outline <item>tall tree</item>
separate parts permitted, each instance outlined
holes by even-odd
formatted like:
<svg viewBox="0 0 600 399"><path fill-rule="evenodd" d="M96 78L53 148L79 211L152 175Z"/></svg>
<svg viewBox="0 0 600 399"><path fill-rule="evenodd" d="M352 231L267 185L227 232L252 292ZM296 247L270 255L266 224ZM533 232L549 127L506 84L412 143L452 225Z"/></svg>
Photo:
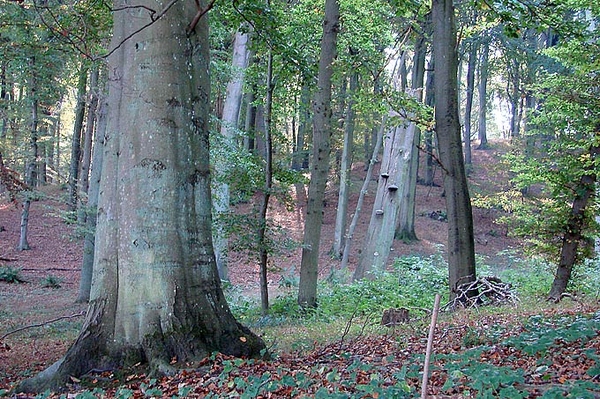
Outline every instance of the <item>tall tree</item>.
<svg viewBox="0 0 600 399"><path fill-rule="evenodd" d="M146 360L155 372L167 372L218 351L234 355L257 356L265 347L261 339L237 322L230 311L221 289L212 246L209 156L209 61L208 34L205 2L156 2L145 0L138 7L115 10L112 47L116 49L109 58L109 123L106 136L99 205L93 283L87 315L79 337L59 361L37 376L23 383L19 389L39 391L65 383L70 376L79 376L91 369L116 368ZM141 9L156 11L142 18ZM132 39L125 40L138 30Z"/></svg>
<svg viewBox="0 0 600 399"><path fill-rule="evenodd" d="M490 39L487 35L485 35L480 46L479 76L478 87L478 96L479 100L478 111L478 134L479 144L477 149L484 150L488 148L487 129L487 113L488 103L487 99L488 97L487 90L489 71L489 61Z"/></svg>
<svg viewBox="0 0 600 399"><path fill-rule="evenodd" d="M302 252L298 298L298 303L304 307L315 307L317 303L317 287L320 243L324 194L328 176L331 145L331 92L333 69L333 63L336 53L337 37L340 27L339 5L337 0L326 0L318 75L318 87L314 103L314 123L311 174L308 194Z"/></svg>
<svg viewBox="0 0 600 399"><path fill-rule="evenodd" d="M352 164L354 134L355 118L355 97L358 86L358 74L355 70L350 77L347 106L344 124L344 136L342 154L341 158L339 191L334 235L334 242L332 250L332 255L336 257L341 257L343 252L347 223L348 207L350 183L350 175Z"/></svg>
<svg viewBox="0 0 600 399"><path fill-rule="evenodd" d="M248 46L249 34L238 30L235 34L233 43L232 70L232 76L227 86L221 121L220 138L225 147L237 147L236 143L238 122L242 101L245 71L248 66L249 51ZM230 209L230 198L229 185L221 178L217 176L214 186L214 209L217 223L213 235L213 239L218 270L221 280L229 280L227 258L228 242L227 235L222 222L219 222L219 217L227 214ZM223 156L216 159L215 168L217 174L226 170L228 160ZM234 149L226 149L227 154Z"/></svg>
<svg viewBox="0 0 600 399"><path fill-rule="evenodd" d="M471 40L469 44L469 48L467 52L468 56L467 67L465 102L464 120L464 138L463 136L464 146L465 163L469 168L472 163L471 138L472 136L472 117L471 117L473 105L475 82L475 75L477 64L478 42L475 40Z"/></svg>
<svg viewBox="0 0 600 399"><path fill-rule="evenodd" d="M433 50L435 61L435 127L441 165L444 175L445 196L448 219L448 241L447 245L449 276L450 298L454 299L461 284L468 283L476 279L476 273L472 211L462 149L460 122L458 112L457 81L457 63L455 19L452 0L433 0L432 6L433 36Z"/></svg>

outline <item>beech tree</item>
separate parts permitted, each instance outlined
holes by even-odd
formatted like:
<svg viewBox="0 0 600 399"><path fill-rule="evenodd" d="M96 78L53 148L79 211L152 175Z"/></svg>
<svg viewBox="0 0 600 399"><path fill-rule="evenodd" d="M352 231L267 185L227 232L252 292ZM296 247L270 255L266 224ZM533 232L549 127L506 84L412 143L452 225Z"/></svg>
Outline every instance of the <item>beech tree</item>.
<svg viewBox="0 0 600 399"><path fill-rule="evenodd" d="M204 2L176 2L143 0L133 8L115 4L114 29L109 60L109 110L100 187L93 279L87 315L79 337L58 362L20 386L22 391L40 391L64 384L70 376L79 376L92 369L112 369L146 361L155 373L171 372L179 366L198 360L215 351L241 356L258 356L265 347L263 341L235 320L222 293L212 245L209 157L209 118L208 35Z"/></svg>
<svg viewBox="0 0 600 399"><path fill-rule="evenodd" d="M433 52L435 60L435 127L441 165L444 176L444 185L448 223L448 241L447 246L449 274L450 300L455 298L459 285L475 281L476 274L472 209L471 205L462 149L460 124L458 112L457 81L457 72L456 35L452 0L434 0L432 4L433 38Z"/></svg>
<svg viewBox="0 0 600 399"><path fill-rule="evenodd" d="M337 0L325 0L325 15L323 23L323 34L321 42L321 53L319 61L318 88L314 103L314 124L312 164L305 223L299 285L298 302L302 307L315 307L317 303L318 264L322 221L323 216L322 212L325 189L329 171L329 164L331 144L331 100L333 63L336 53L337 35L340 28L339 23L339 5Z"/></svg>

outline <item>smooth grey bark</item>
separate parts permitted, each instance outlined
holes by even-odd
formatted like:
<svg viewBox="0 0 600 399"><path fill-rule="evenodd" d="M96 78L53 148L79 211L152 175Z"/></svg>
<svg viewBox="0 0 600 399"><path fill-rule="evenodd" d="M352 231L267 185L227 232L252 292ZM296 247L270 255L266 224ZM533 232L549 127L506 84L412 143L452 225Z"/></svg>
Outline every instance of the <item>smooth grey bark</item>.
<svg viewBox="0 0 600 399"><path fill-rule="evenodd" d="M221 121L220 135L226 146L232 148L237 147L236 141L238 122L242 101L245 71L248 65L248 34L238 30L235 35L233 44L232 69L232 76L227 86ZM219 216L224 216L230 211L230 197L229 184L222 178L217 177L213 185L213 205L217 222L213 234L213 240L217 265L220 277L224 281L228 281L228 242L227 233L223 227L223 223L219 222ZM216 174L226 169L228 160L220 158L215 163Z"/></svg>
<svg viewBox="0 0 600 399"><path fill-rule="evenodd" d="M30 90L31 108L30 143L29 147L30 152L27 161L25 176L25 183L28 188L29 192L26 191L21 214L19 243L17 249L21 251L31 249L28 240L29 215L32 200L30 191L34 189L37 181L37 173L36 173L38 157L38 119L39 103L37 91L38 89L37 85L36 66L35 59L33 56L29 61L29 66L31 74Z"/></svg>
<svg viewBox="0 0 600 399"><path fill-rule="evenodd" d="M81 166L79 174L79 178L77 194L78 201L77 218L78 223L85 224L89 215L88 208L88 196L90 176L90 171L92 159L92 144L94 139L97 115L96 112L98 105L98 93L99 67L96 65L91 68L89 79L89 85L85 129L83 133L83 143L81 153Z"/></svg>
<svg viewBox="0 0 600 399"><path fill-rule="evenodd" d="M409 242L418 240L415 229L415 220L416 190L418 177L419 159L420 155L419 148L421 137L420 130L415 126L410 153L409 168L404 182L401 186L400 198L401 197L399 214L395 231L395 238L405 242ZM415 44L411 82L411 91L413 96L421 103L423 99L424 84L425 62L427 47L425 37L421 35L416 39Z"/></svg>
<svg viewBox="0 0 600 399"><path fill-rule="evenodd" d="M449 274L450 300L454 300L460 285L474 281L476 277L472 211L462 149L461 134L458 106L456 35L452 0L432 0L432 16L434 31L433 48L435 60L435 120L440 162L444 175L444 185L448 222L448 241L447 250Z"/></svg>
<svg viewBox="0 0 600 399"><path fill-rule="evenodd" d="M478 149L483 150L488 149L487 128L487 87L489 72L489 49L490 43L488 38L486 37L481 44L480 53L479 72L478 95L479 99L478 116L478 134L479 144Z"/></svg>
<svg viewBox="0 0 600 399"><path fill-rule="evenodd" d="M113 369L146 361L154 373L172 372L217 351L236 356L258 357L265 346L261 339L237 322L230 311L222 291L212 247L211 227L212 223L209 156L209 113L210 100L208 23L204 17L193 27L188 26L206 2L165 2L158 4L146 0L138 3L147 7L162 9L168 5L168 12L130 40L126 40L109 58L109 111L98 208L98 218L93 278L88 311L80 335L62 359L36 377L23 383L20 390L39 391L54 388L93 369ZM129 8L114 13L113 47L152 19L139 8Z"/></svg>
<svg viewBox="0 0 600 399"><path fill-rule="evenodd" d="M78 194L78 189L81 154L81 142L85 111L85 99L87 87L87 83L88 71L82 62L80 69L77 90L77 102L75 110L75 119L71 147L71 153L69 169L69 180L68 185L69 197L68 204L71 211L77 210Z"/></svg>
<svg viewBox="0 0 600 399"><path fill-rule="evenodd" d="M96 113L97 114L96 131L94 138L92 161L90 174L87 207L87 213L85 223L85 231L82 262L80 281L77 300L76 301L81 303L89 301L92 282L94 255L96 226L97 222L97 209L100 184L103 161L104 141L106 135L108 106L106 96L102 96L103 101L100 101L100 96L98 95L99 106Z"/></svg>
<svg viewBox="0 0 600 399"><path fill-rule="evenodd" d="M354 281L364 278L374 278L379 273L384 271L394 239L398 217L400 212L402 187L410 168L410 162L416 125L412 122L404 121L402 125L391 128L385 136L383 145L384 149L381 164L376 195L361 257L353 276Z"/></svg>
<svg viewBox="0 0 600 399"><path fill-rule="evenodd" d="M367 194L368 188L373 172L374 166L377 161L379 152L381 148L383 136L386 126L387 120L387 116L385 116L382 121L378 131L370 160L368 164L365 178L359 194L356 207L351 220L344 246L341 264L341 270L346 270L348 265L350 251L355 231L363 205L365 196Z"/></svg>
<svg viewBox="0 0 600 399"><path fill-rule="evenodd" d="M350 77L349 90L347 94L349 98L348 100L344 125L344 140L341 158L340 173L339 190L334 233L334 241L332 251L332 255L339 259L342 255L346 232L348 212L348 207L350 184L350 175L352 164L353 151L355 110L354 112L355 94L358 87L358 72L353 72Z"/></svg>
<svg viewBox="0 0 600 399"><path fill-rule="evenodd" d="M318 73L318 90L315 96L314 107L314 123L312 157L311 176L308 193L308 201L306 212L298 295L298 303L303 307L317 307L317 287L321 230L324 193L328 176L332 133L331 118L332 112L331 107L333 64L336 54L337 36L340 29L340 14L338 0L326 0Z"/></svg>
<svg viewBox="0 0 600 399"><path fill-rule="evenodd" d="M472 41L469 48L468 55L467 67L465 103L465 111L463 120L464 128L464 134L463 138L464 146L464 152L465 164L468 168L472 163L471 139L472 133L472 113L475 84L475 72L477 64L477 59L478 47L476 42Z"/></svg>

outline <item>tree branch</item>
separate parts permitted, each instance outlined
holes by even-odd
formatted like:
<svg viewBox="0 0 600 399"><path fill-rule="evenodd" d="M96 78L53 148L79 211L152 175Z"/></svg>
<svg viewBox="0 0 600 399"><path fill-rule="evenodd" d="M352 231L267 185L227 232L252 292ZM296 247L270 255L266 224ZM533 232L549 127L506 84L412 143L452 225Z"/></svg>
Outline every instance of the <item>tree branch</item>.
<svg viewBox="0 0 600 399"><path fill-rule="evenodd" d="M0 341L11 335L24 330L32 328L41 327L61 320L84 316L86 312L82 310L82 312L67 316L64 316L44 322L40 323L19 328L9 332L0 337Z"/></svg>

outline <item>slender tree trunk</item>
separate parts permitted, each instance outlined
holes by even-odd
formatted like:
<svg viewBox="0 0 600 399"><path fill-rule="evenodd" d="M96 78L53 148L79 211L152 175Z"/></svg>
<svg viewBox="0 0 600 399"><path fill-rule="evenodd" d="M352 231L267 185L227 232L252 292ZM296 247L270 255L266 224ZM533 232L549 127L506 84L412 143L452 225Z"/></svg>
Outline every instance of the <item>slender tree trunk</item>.
<svg viewBox="0 0 600 399"><path fill-rule="evenodd" d="M337 0L325 0L325 16L323 24L323 34L321 44L321 52L319 62L318 85L318 91L315 97L314 114L313 150L311 176L309 187L304 233L298 297L298 303L303 307L315 307L317 303L317 291L318 267L324 194L329 170L329 165L332 127L331 122L331 100L333 65L336 53L337 36L340 28L339 17L339 5Z"/></svg>
<svg viewBox="0 0 600 399"><path fill-rule="evenodd" d="M85 225L85 231L81 274L77 302L89 302L91 287L92 283L96 228L99 192L103 161L104 139L106 134L108 105L104 95L101 103L98 96L99 107L97 114L97 127L94 139L93 151L87 207L88 209Z"/></svg>
<svg viewBox="0 0 600 399"><path fill-rule="evenodd" d="M477 64L477 46L475 42L471 42L469 52L468 51L467 73L466 82L467 80L466 95L464 122L464 133L463 142L464 140L465 164L468 169L472 163L471 141L472 129L472 119L471 115L472 113L475 84L475 72Z"/></svg>
<svg viewBox="0 0 600 399"><path fill-rule="evenodd" d="M85 101L88 71L82 62L80 71L77 92L77 103L75 111L75 118L72 142L71 147L71 157L69 171L69 200L68 202L70 210L74 211L77 209L79 176L81 156L81 140L85 111Z"/></svg>
<svg viewBox="0 0 600 399"><path fill-rule="evenodd" d="M36 63L33 57L29 61L31 76L31 88L30 92L31 102L31 118L30 141L30 152L26 167L25 182L29 190L33 190L37 180L36 174L38 153L38 103ZM27 193L23 205L21 214L20 235L18 247L19 251L29 250L30 246L28 240L28 232L30 208L32 200L31 193Z"/></svg>
<svg viewBox="0 0 600 399"><path fill-rule="evenodd" d="M303 82L302 88L300 96L300 101L298 105L299 121L295 144L294 147L294 152L292 155L292 169L297 171L309 168L308 167L308 152L305 147L307 132L311 122L310 117L310 90L307 82Z"/></svg>
<svg viewBox="0 0 600 399"><path fill-rule="evenodd" d="M424 185L429 186L434 186L434 163L433 152L435 147L433 143L434 134L432 130L429 129L424 132L425 152L425 176L423 182ZM431 58L427 71L426 87L425 104L433 108L435 104L435 82L434 60Z"/></svg>
<svg viewBox="0 0 600 399"><path fill-rule="evenodd" d="M435 120L440 159L444 173L444 184L448 221L448 256L450 299L454 299L461 284L468 283L475 280L476 276L472 212L462 150L460 122L458 113L456 35L454 20L454 8L451 0L433 0L432 11L434 34L433 43L436 75L435 92Z"/></svg>
<svg viewBox="0 0 600 399"><path fill-rule="evenodd" d="M350 183L350 175L352 164L354 133L354 121L355 117L354 106L355 101L354 97L358 86L358 73L352 72L350 79L347 108L344 129L344 142L341 161L339 191L334 234L334 241L332 251L332 255L338 259L340 259L342 255L347 224L347 218Z"/></svg>
<svg viewBox="0 0 600 399"><path fill-rule="evenodd" d="M9 119L6 111L8 110L10 97L8 88L9 88L6 76L6 69L8 63L6 59L5 59L1 61L0 70L0 98L5 104L5 108L2 113L2 120L1 118L2 126L0 129L0 139L6 138L7 133L8 129Z"/></svg>
<svg viewBox="0 0 600 399"><path fill-rule="evenodd" d="M80 334L63 358L33 379L23 383L19 389L38 392L54 388L93 369L113 369L146 361L154 374L173 372L178 368L186 368L215 351L238 356L257 357L265 347L261 339L237 322L231 313L222 291L212 247L209 151L209 113L210 99L208 23L203 17L193 29L186 27L206 5L204 1L155 4L141 0L142 6L162 9L169 6L168 13L135 36L135 40L121 41L151 20L134 7L114 13L113 44L123 43L109 58L109 112L100 192L93 281L87 315Z"/></svg>
<svg viewBox="0 0 600 399"><path fill-rule="evenodd" d="M236 144L236 134L242 101L245 70L248 65L248 34L237 30L235 37L233 47L232 68L233 74L227 86L220 131L222 139L227 147L234 148ZM223 222L218 219L226 216L230 209L230 196L229 185L224 179L217 176L213 185L214 190L213 205L217 223L213 233L213 239L218 270L221 280L228 281L228 242L227 233L224 229ZM226 169L228 160L220 158L215 165L216 174Z"/></svg>
<svg viewBox="0 0 600 399"><path fill-rule="evenodd" d="M478 134L479 144L478 149L484 150L488 148L487 131L487 86L489 71L489 48L490 44L488 39L486 38L481 45L480 58L481 56L479 71L479 76L478 95L479 99L478 118Z"/></svg>
<svg viewBox="0 0 600 399"><path fill-rule="evenodd" d="M377 161L378 156L381 146L384 132L386 127L387 117L384 117L378 130L377 136L370 161L369 161L364 181L360 192L355 211L350 224L344 246L341 264L341 269L346 270L348 265L351 246L358 221L364 201L373 172L374 165Z"/></svg>
<svg viewBox="0 0 600 399"><path fill-rule="evenodd" d="M269 297L267 273L268 271L268 256L269 250L267 240L267 231L268 223L267 214L272 188L272 181L273 177L272 166L272 153L273 151L271 133L272 125L272 109L274 85L273 80L273 55L272 50L269 50L267 70L267 95L265 103L265 143L266 147L265 162L265 185L259 215L260 219L259 223L260 227L258 235L260 266L260 278L261 308L263 316L269 313Z"/></svg>
<svg viewBox="0 0 600 399"><path fill-rule="evenodd" d="M590 201L595 195L597 179L597 174L595 161L600 154L600 146L596 145L590 149L590 153L592 161L586 168L586 174L582 175L578 185L574 192L576 193L563 237L560 257L554 280L548 296L549 300L559 301L565 291L570 280L573 268L577 263L579 259L579 249L581 244L584 244L584 236L583 232L585 228L590 222L589 218L585 213Z"/></svg>
<svg viewBox="0 0 600 399"><path fill-rule="evenodd" d="M79 174L78 191L77 196L79 203L77 211L77 215L78 223L83 224L85 223L88 215L87 202L89 202L88 195L90 172L92 157L92 144L94 139L95 125L97 117L96 112L98 105L98 90L99 68L96 64L90 71L90 75L88 107L86 114L85 130L83 136L83 143L81 155L81 168Z"/></svg>

